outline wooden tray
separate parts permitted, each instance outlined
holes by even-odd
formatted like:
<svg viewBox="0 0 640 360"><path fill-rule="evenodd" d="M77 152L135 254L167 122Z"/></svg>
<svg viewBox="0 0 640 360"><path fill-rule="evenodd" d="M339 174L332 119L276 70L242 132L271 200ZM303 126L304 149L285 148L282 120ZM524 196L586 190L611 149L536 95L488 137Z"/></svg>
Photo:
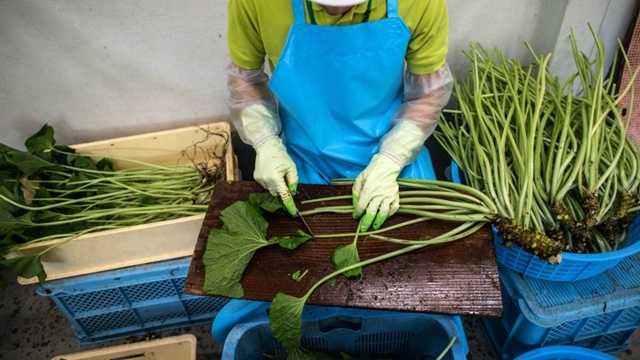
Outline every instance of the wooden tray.
<svg viewBox="0 0 640 360"><path fill-rule="evenodd" d="M73 239L60 239L44 241L26 245L15 251L8 254L8 258L37 254L51 247L55 247L40 258L47 275L47 281L55 280L187 256L191 255L205 216L205 213L176 219L86 234ZM227 180L237 179L237 165L235 164L231 138L230 124L226 120L207 124L187 126L181 128L154 132L80 144L71 145L78 153L93 157L97 160L106 157L112 160L114 167L119 170L140 167L139 163L123 161L119 159L131 159L164 166L190 165L191 161L202 162L208 160L199 149L205 148L217 156L224 154ZM25 285L38 283L37 277L27 278L18 277L18 283ZM222 135L209 137L208 132Z"/></svg>
<svg viewBox="0 0 640 360"><path fill-rule="evenodd" d="M502 299L491 229L487 226L466 239L437 247L429 247L363 268L364 279L360 282L340 277L333 286L326 283L319 287L309 298L308 304L480 316L487 317L500 317L502 313ZM258 250L246 270L241 282L247 299L271 301L278 291L294 296L301 296L318 280L335 270L330 257L337 245L350 243L354 238L333 238L309 241L295 250L287 250L274 245ZM260 185L251 181L236 181L217 184L196 245L184 289L185 293L197 295L216 295L203 293L204 273L203 257L210 229L221 227L220 212L236 201L248 199L249 194L264 191ZM319 214L304 217L315 235L354 232L358 223L348 214ZM454 226L448 222L430 221L385 233L385 235L408 239L439 235ZM300 204L304 200L352 193L349 186L303 185L296 198L299 210L317 207L318 204ZM264 214L265 219L269 222L268 236L288 236L306 228L300 219L282 215ZM359 243L358 248L362 260L399 248L395 245L371 239ZM300 281L293 280L290 275L297 270L310 270ZM398 214L387 220L390 225L410 218Z"/></svg>

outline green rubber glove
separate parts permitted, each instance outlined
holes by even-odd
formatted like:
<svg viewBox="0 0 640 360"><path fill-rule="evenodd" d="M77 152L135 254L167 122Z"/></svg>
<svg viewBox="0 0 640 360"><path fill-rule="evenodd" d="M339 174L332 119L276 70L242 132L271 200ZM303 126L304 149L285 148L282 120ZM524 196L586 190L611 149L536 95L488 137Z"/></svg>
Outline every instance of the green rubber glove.
<svg viewBox="0 0 640 360"><path fill-rule="evenodd" d="M266 189L274 196L279 196L288 212L293 216L297 215L297 210L292 195L296 194L298 183L298 178L296 166L288 154L280 138L274 137L265 141L255 148L256 152L256 158L254 174L254 179Z"/></svg>
<svg viewBox="0 0 640 360"><path fill-rule="evenodd" d="M360 224L360 232L366 232L373 223L373 229L378 229L385 221L390 216L394 214L399 208L399 186L396 180L402 168L398 163L384 154L376 154L372 159L368 165L356 179L352 188L353 210L354 208L353 216L355 220L364 214Z"/></svg>

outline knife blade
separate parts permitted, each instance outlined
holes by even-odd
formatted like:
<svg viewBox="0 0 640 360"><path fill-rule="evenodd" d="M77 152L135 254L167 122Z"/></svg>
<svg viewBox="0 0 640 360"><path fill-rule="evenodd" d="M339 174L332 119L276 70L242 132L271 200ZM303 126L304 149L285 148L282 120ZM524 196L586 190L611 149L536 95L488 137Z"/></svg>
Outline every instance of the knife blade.
<svg viewBox="0 0 640 360"><path fill-rule="evenodd" d="M300 213L298 210L298 215L311 236L314 237L315 237L315 235L307 223L305 219Z"/></svg>
<svg viewBox="0 0 640 360"><path fill-rule="evenodd" d="M309 226L305 219L301 214L299 210L298 211L298 215L311 236L314 237L315 237L315 235ZM304 193L308 200L310 199L308 195L304 189L303 188L301 184L297 187ZM298 207L296 204L296 208L298 208Z"/></svg>

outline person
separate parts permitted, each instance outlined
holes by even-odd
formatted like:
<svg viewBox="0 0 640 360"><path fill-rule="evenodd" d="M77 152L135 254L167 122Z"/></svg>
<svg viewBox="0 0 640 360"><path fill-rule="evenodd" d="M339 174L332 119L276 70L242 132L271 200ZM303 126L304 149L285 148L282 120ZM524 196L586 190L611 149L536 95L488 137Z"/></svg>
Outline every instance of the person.
<svg viewBox="0 0 640 360"><path fill-rule="evenodd" d="M398 177L407 178L435 179L435 174L425 142L437 125L442 108L448 103L453 85L453 79L446 61L448 46L448 13L445 0L230 0L228 4L228 34L229 60L227 69L231 119L242 141L252 146L256 153L254 179L272 194L280 197L291 215L298 213L292 198L299 184L330 184L336 178L355 178L352 189L353 217L360 220L360 231L378 228L399 209ZM243 312L261 311L265 304L235 300L224 309L237 323L245 316ZM230 325L221 319L214 322L214 337L223 339ZM265 71L266 63L271 76Z"/></svg>
<svg viewBox="0 0 640 360"><path fill-rule="evenodd" d="M231 0L228 4L228 45L229 49L228 80L231 119L241 139L256 150L254 179L275 196L279 196L292 216L297 212L292 197L298 183L329 184L335 178L356 178L353 187L354 218L362 218L360 231L379 228L399 208L399 189L396 178L435 178L429 154L424 144L437 125L441 110L449 100L453 81L446 59L448 47L448 14L445 0L410 1L406 0ZM271 79L264 70L265 56L272 72Z"/></svg>

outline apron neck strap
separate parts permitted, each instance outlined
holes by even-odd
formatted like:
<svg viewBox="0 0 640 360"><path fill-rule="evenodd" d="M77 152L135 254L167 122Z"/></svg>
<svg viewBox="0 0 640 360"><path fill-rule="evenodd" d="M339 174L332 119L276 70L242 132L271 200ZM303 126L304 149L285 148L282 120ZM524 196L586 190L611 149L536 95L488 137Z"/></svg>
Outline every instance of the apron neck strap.
<svg viewBox="0 0 640 360"><path fill-rule="evenodd" d="M398 17L398 7L397 0L388 0L387 3L387 18L394 18Z"/></svg>
<svg viewBox="0 0 640 360"><path fill-rule="evenodd" d="M305 24L306 22L304 5L306 4L310 10L311 6L308 2L308 0L292 0L292 6L294 14L294 23L297 25ZM312 16L313 12L311 10L310 12L310 16Z"/></svg>
<svg viewBox="0 0 640 360"><path fill-rule="evenodd" d="M306 22L304 7L300 5L302 5L302 1L293 0L294 20L296 24L305 24ZM388 0L388 17L393 17L397 16L397 0ZM316 22L312 7L311 1L307 0L302 0L305 2L310 21L310 24L316 25ZM370 16L372 5L372 0L368 0L367 7L364 18L362 22L364 23L368 22Z"/></svg>

